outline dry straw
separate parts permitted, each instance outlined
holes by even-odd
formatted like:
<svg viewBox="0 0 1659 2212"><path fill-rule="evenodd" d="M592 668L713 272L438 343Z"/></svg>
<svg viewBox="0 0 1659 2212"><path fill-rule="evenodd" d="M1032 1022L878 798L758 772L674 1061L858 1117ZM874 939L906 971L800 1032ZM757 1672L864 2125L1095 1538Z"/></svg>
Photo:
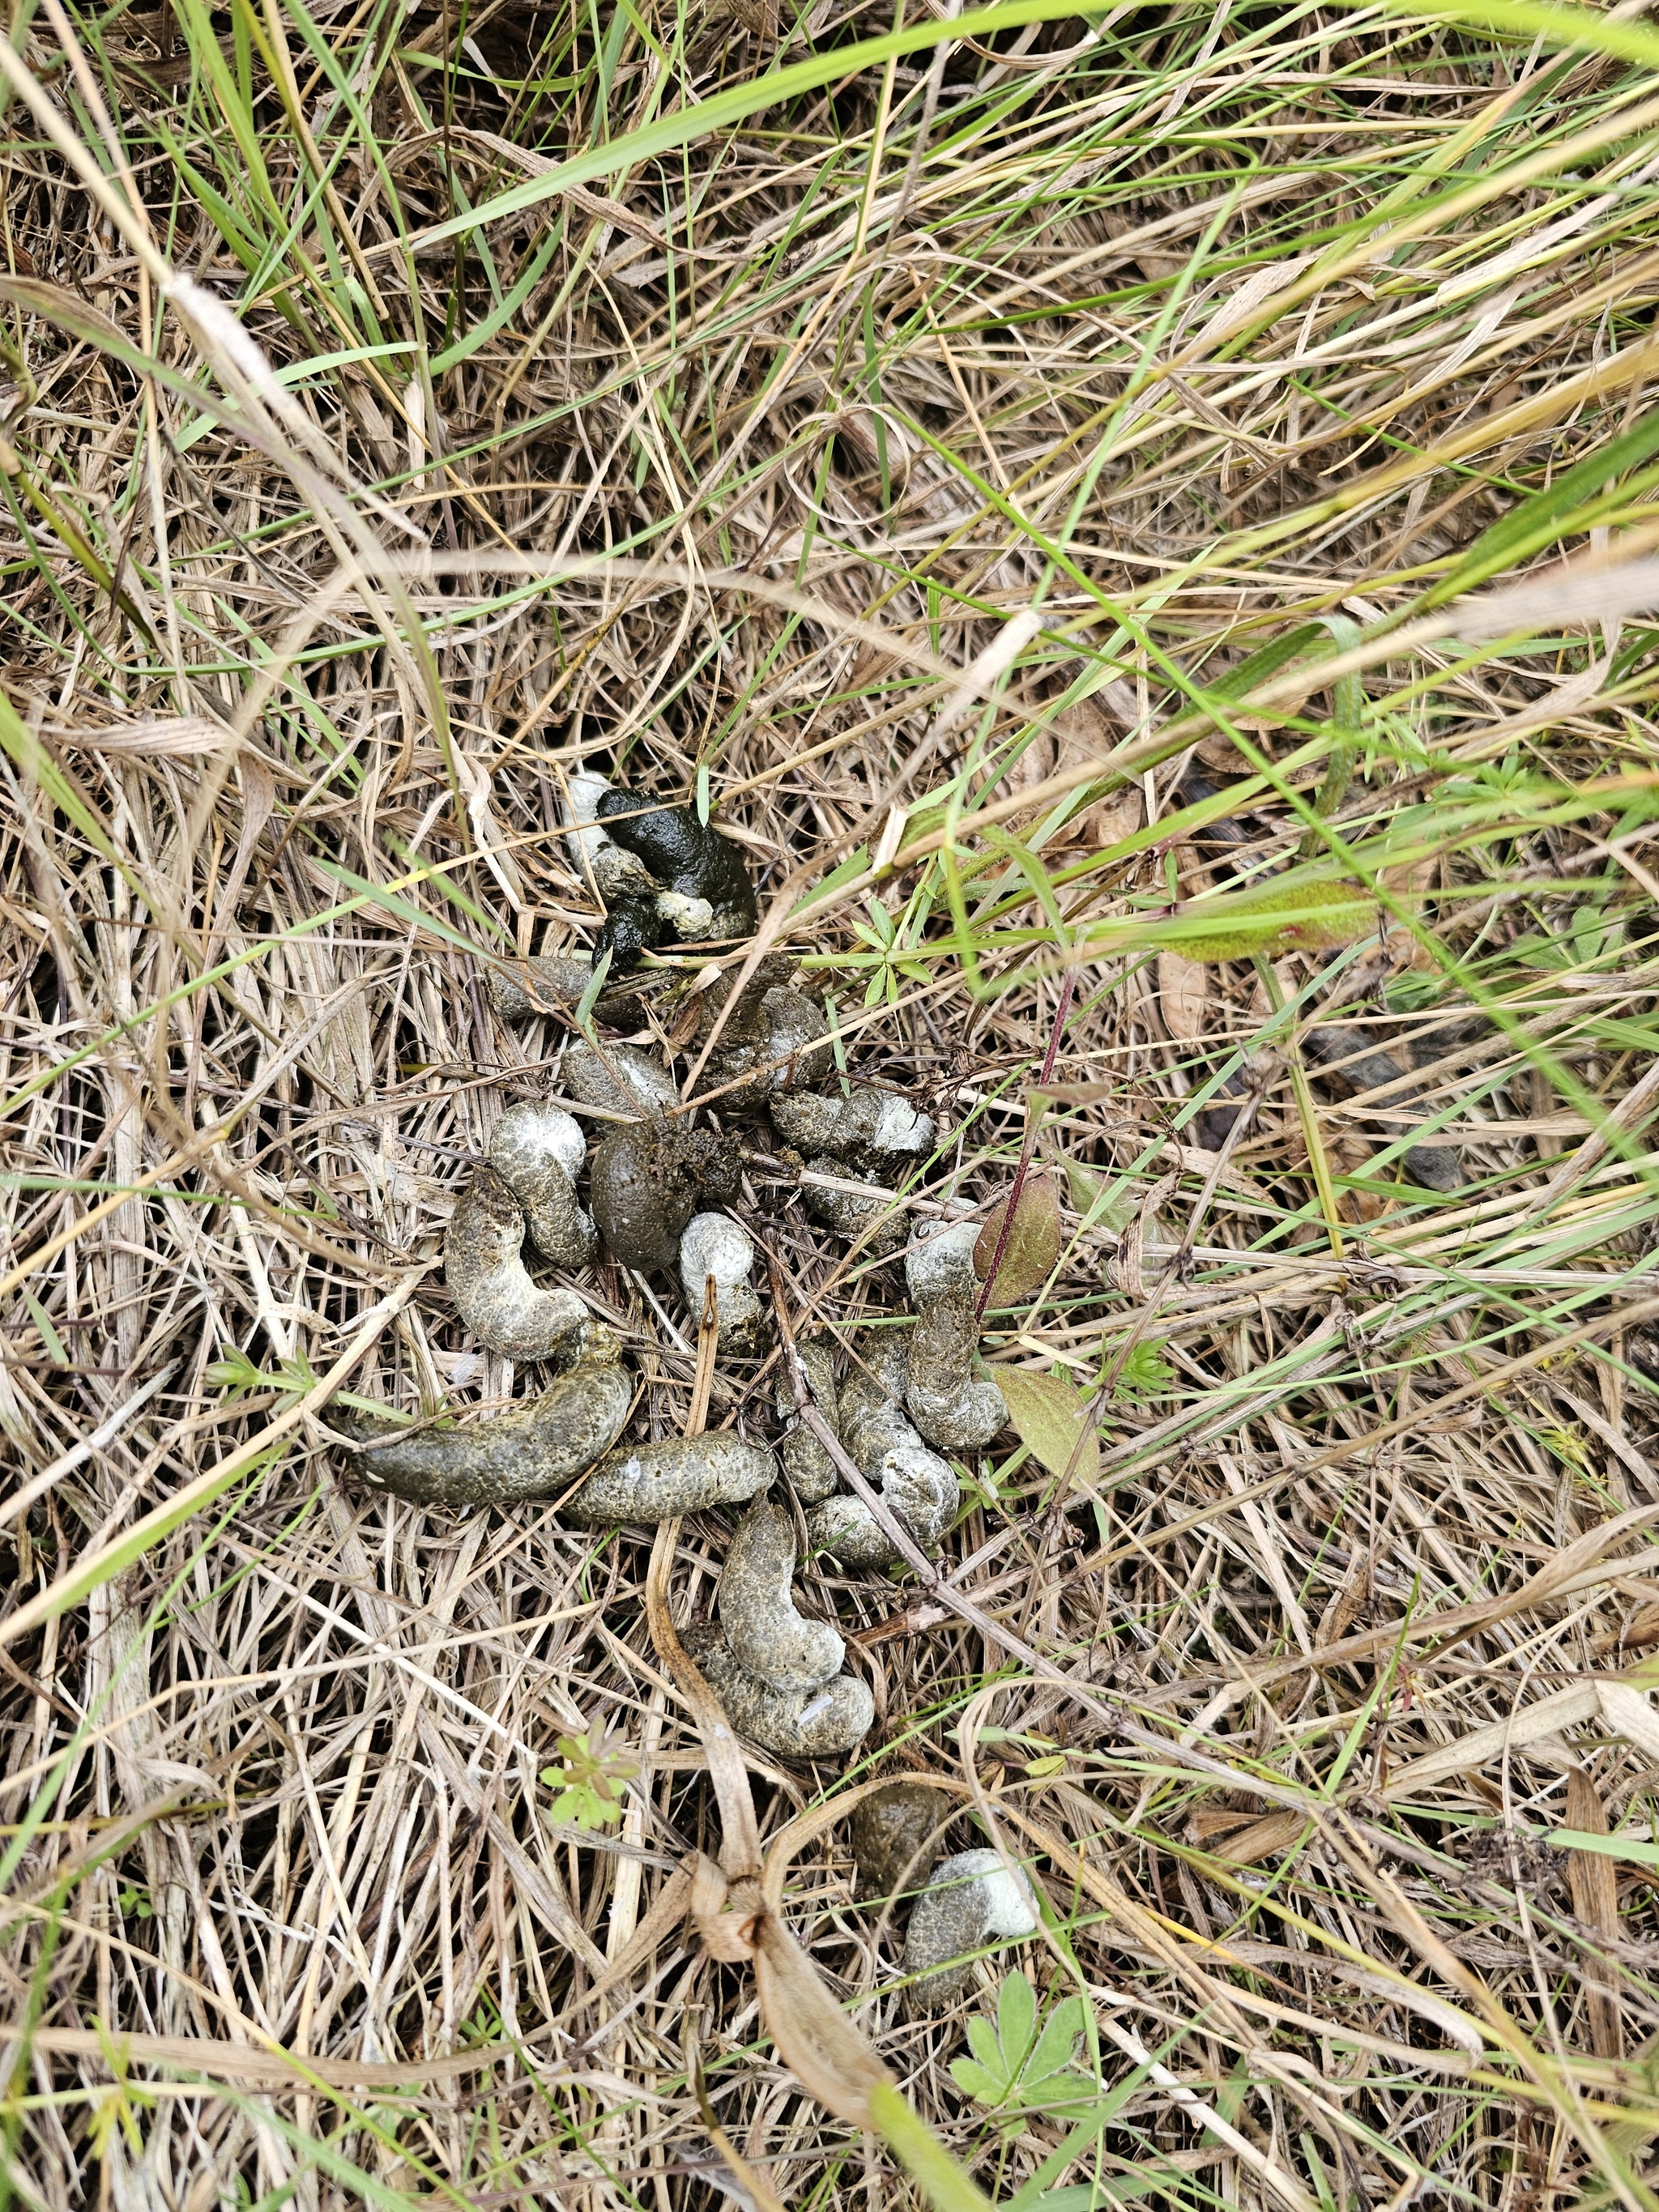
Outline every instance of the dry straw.
<svg viewBox="0 0 1659 2212"><path fill-rule="evenodd" d="M970 12L471 11L241 1L15 12L0 72L0 1045L9 1239L0 1261L0 2191L9 2203L1655 2207L1656 34L1625 9L1171 6L1066 15L1056 0ZM983 1342L1033 1448L1005 1435L937 1559L887 1578L806 1563L803 1607L834 1620L877 1698L865 1754L793 1770L743 1743L687 1659L730 1524L578 1530L552 1512L425 1514L353 1485L320 1417L336 1397L434 1416L500 1408L536 1376L479 1354L442 1286L443 1231L513 1103L559 1095L557 1016L495 1015L491 972L582 950L599 914L554 834L586 766L709 808L742 843L763 923L727 969L801 962L848 1073L902 1093L940 1134L900 1201L907 1218L994 1217L1019 1182L1060 1235ZM1067 2100L993 2110L950 2070L963 2013L909 2019L897 1991L905 1909L855 1893L848 1819L884 1775L935 1780L958 1806L951 1848L989 1847L1028 1872L1046 1917L1027 1976L1042 2008L1085 2000ZM606 1261L586 1285L641 1377L638 1435L742 1425L769 1436L794 1339L866 1352L903 1303L902 1265L830 1234L761 1118L738 1211L771 1262L772 1363L716 1362L714 1322ZM560 1738L633 1778L595 1823L542 1778ZM679 1113L720 1041L671 1027Z"/></svg>

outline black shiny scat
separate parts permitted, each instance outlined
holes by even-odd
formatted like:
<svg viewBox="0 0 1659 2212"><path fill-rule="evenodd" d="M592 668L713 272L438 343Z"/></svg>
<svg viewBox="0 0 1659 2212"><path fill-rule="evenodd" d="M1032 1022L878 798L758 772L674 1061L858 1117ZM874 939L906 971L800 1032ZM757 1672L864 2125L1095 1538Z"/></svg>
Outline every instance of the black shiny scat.
<svg viewBox="0 0 1659 2212"><path fill-rule="evenodd" d="M715 910L713 933L715 937L738 937L750 934L757 924L757 905L741 852L736 844L699 820L695 809L656 802L626 790L613 788L600 796L597 814L614 843L638 857L661 886L681 895L707 899Z"/></svg>
<svg viewBox="0 0 1659 2212"><path fill-rule="evenodd" d="M595 968L607 950L611 953L611 973L620 975L631 970L643 951L654 950L672 934L670 926L659 915L653 898L620 896L608 908L605 920L596 937L592 958Z"/></svg>

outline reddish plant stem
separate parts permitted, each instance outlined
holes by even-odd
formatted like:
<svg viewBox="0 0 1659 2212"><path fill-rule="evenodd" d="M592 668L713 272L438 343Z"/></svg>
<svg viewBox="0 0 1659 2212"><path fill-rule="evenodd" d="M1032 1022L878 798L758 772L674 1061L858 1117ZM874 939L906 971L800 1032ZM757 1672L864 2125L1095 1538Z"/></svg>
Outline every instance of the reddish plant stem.
<svg viewBox="0 0 1659 2212"><path fill-rule="evenodd" d="M1021 1153L996 1240L991 1265L988 1271L975 1307L975 1319L982 1322L1011 1237L1015 1218L1033 1158L1038 1123L1028 1094L1026 1129ZM1048 1044L1046 1050L1036 1088L1041 1091L1051 1082L1075 988L1075 974L1069 971L1064 978Z"/></svg>

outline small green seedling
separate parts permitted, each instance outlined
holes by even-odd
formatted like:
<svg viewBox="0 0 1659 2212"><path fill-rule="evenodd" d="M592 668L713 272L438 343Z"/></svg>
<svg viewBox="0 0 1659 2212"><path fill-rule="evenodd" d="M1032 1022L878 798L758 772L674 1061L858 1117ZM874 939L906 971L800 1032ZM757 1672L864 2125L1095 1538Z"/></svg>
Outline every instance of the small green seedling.
<svg viewBox="0 0 1659 2212"><path fill-rule="evenodd" d="M1074 2119L1097 2100L1098 2087L1073 2065L1076 2045L1086 2022L1082 1998L1070 1995L1054 2005L1039 2029L1037 1996L1024 1972L1015 1969L1006 1977L999 1995L996 2020L977 2016L967 2022L967 2037L973 2056L951 2061L950 2071L958 2087L975 2103L989 2110L1006 2135L1018 2134L1032 2112Z"/></svg>
<svg viewBox="0 0 1659 2212"><path fill-rule="evenodd" d="M1167 1391L1174 1380L1174 1369L1163 1357L1164 1346L1161 1341L1143 1341L1132 1347L1113 1385L1115 1395L1131 1398L1158 1396Z"/></svg>
<svg viewBox="0 0 1659 2212"><path fill-rule="evenodd" d="M539 1779L555 1791L549 1810L553 1820L584 1830L599 1830L612 1826L620 1819L625 1787L640 1771L638 1759L625 1752L613 1749L603 1735L596 1744L586 1730L580 1735L562 1736L556 1742L562 1764L542 1770Z"/></svg>

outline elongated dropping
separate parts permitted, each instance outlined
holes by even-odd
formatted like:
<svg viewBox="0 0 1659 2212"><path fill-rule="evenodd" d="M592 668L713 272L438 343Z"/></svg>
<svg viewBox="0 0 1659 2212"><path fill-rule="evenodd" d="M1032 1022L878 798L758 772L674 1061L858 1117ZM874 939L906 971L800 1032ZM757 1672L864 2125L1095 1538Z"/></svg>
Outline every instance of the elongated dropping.
<svg viewBox="0 0 1659 2212"><path fill-rule="evenodd" d="M598 1250L598 1231L576 1195L576 1179L586 1162L586 1138L574 1117L556 1106L520 1103L507 1110L492 1133L488 1153L490 1164L522 1207L530 1238L544 1257L574 1272L589 1264Z"/></svg>
<svg viewBox="0 0 1659 2212"><path fill-rule="evenodd" d="M906 1354L905 1402L915 1425L927 1442L946 1451L974 1451L986 1444L1007 1424L1007 1409L995 1382L973 1372L979 1338L974 1255L980 1231L976 1222L941 1226L911 1248L906 1261L907 1282L918 1317Z"/></svg>
<svg viewBox="0 0 1659 2212"><path fill-rule="evenodd" d="M683 1640L739 1734L786 1758L824 1758L842 1755L855 1747L874 1723L874 1701L869 1686L860 1678L842 1674L811 1691L780 1692L749 1674L732 1654L722 1627L707 1623L684 1631Z"/></svg>
<svg viewBox="0 0 1659 2212"><path fill-rule="evenodd" d="M776 1474L776 1460L765 1447L726 1431L693 1437L672 1437L620 1446L610 1452L563 1508L565 1517L580 1525L650 1524L723 1504L744 1503L771 1484Z"/></svg>
<svg viewBox="0 0 1659 2212"><path fill-rule="evenodd" d="M750 1505L731 1540L719 1586L717 1609L731 1651L744 1669L775 1690L787 1692L814 1690L840 1673L845 1656L844 1641L829 1623L805 1619L795 1606L792 1585L797 1561L796 1525L787 1508L762 1497Z"/></svg>
<svg viewBox="0 0 1659 2212"><path fill-rule="evenodd" d="M507 1412L454 1428L404 1429L341 1409L331 1409L331 1420L353 1439L347 1452L356 1472L370 1486L422 1504L455 1507L506 1506L558 1493L612 1446L627 1418L634 1391L614 1334L599 1322L583 1320L562 1337L553 1356L560 1374L546 1391Z"/></svg>
<svg viewBox="0 0 1659 2212"><path fill-rule="evenodd" d="M532 1280L521 1256L526 1229L525 1209L493 1167L477 1169L456 1203L445 1237L445 1278L458 1314L472 1334L488 1347L517 1361L548 1358L561 1339L587 1315L586 1304L575 1291L564 1287L544 1288Z"/></svg>
<svg viewBox="0 0 1659 2212"><path fill-rule="evenodd" d="M969 1991L976 1974L972 1956L993 1938L1019 1939L1034 1934L1038 1924L1035 1898L1024 1874L1008 1870L995 1850L982 1849L962 1852L940 1862L913 1909L903 1956L904 1971L915 1979L905 1997L911 2013L945 2010Z"/></svg>

